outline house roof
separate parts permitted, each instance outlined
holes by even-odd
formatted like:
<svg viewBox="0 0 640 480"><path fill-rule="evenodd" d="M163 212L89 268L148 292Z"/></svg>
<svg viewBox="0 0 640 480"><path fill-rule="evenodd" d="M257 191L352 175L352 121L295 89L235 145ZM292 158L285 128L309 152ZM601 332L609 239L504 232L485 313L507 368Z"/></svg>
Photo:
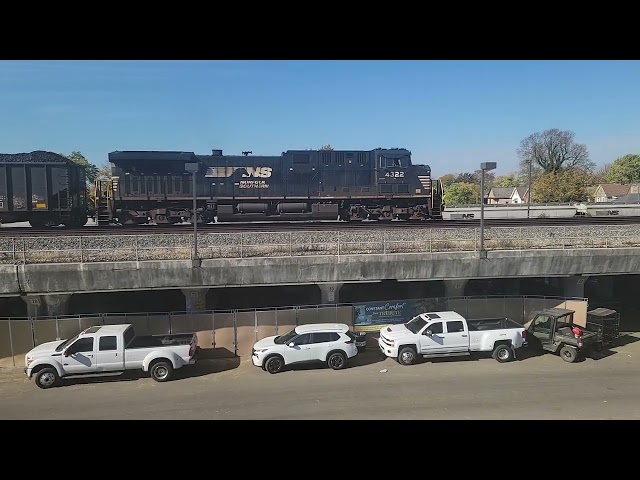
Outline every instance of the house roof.
<svg viewBox="0 0 640 480"><path fill-rule="evenodd" d="M525 197L528 191L528 188L526 187L516 187L516 190L518 194L521 199Z"/></svg>
<svg viewBox="0 0 640 480"><path fill-rule="evenodd" d="M495 187L490 190L489 197L494 198L504 199L508 199L511 198L514 188L515 187Z"/></svg>
<svg viewBox="0 0 640 480"><path fill-rule="evenodd" d="M627 194L630 188L630 185L626 185L613 183L604 183L599 185L602 189L607 197L619 197Z"/></svg>
<svg viewBox="0 0 640 480"><path fill-rule="evenodd" d="M640 203L640 194L638 193L632 193L634 194L629 194L618 197L612 202L617 204L630 203Z"/></svg>

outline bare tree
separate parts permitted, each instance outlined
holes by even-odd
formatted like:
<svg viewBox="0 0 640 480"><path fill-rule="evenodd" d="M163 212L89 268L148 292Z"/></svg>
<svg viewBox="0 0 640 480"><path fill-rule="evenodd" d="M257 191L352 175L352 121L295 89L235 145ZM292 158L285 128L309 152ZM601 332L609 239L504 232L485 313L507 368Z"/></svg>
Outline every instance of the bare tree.
<svg viewBox="0 0 640 480"><path fill-rule="evenodd" d="M590 171L595 167L595 163L590 160L586 145L574 142L575 133L568 131L563 131L554 128L532 134L522 141L517 151L523 170L527 169L531 161L533 170L541 170L546 173L557 172L565 169L578 168Z"/></svg>
<svg viewBox="0 0 640 480"><path fill-rule="evenodd" d="M331 151L335 149L329 144L325 144L327 145L323 145L320 150L329 151Z"/></svg>

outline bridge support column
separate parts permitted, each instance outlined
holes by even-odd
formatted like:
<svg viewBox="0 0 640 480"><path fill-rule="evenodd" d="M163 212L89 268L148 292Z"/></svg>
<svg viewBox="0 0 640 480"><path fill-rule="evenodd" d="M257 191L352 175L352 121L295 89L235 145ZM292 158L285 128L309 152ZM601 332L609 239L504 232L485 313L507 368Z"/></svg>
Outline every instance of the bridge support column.
<svg viewBox="0 0 640 480"><path fill-rule="evenodd" d="M48 295L43 295L25 296L21 297L25 302L27 306L27 315L30 317L51 317L67 315L69 311L69 305L71 297L71 294L52 294Z"/></svg>
<svg viewBox="0 0 640 480"><path fill-rule="evenodd" d="M465 292L465 288L468 281L467 279L457 279L453 280L444 280L445 290L445 295L447 298L456 297L460 297L464 296Z"/></svg>
<svg viewBox="0 0 640 480"><path fill-rule="evenodd" d="M185 312L192 313L201 312L206 310L206 296L209 290L208 288L189 288L185 289L181 289L185 297Z"/></svg>
<svg viewBox="0 0 640 480"><path fill-rule="evenodd" d="M569 297L584 297L585 291L585 284L589 277L590 276L572 276L570 277L564 277L562 281L563 289L564 296Z"/></svg>
<svg viewBox="0 0 640 480"><path fill-rule="evenodd" d="M317 284L321 292L321 304L339 304L339 292L343 284L344 283L330 283L328 284Z"/></svg>

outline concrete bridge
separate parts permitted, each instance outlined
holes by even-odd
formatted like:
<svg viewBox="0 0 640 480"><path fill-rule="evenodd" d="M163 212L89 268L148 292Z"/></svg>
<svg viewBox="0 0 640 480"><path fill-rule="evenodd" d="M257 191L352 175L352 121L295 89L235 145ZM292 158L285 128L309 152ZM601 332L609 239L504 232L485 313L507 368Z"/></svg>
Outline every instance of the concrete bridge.
<svg viewBox="0 0 640 480"><path fill-rule="evenodd" d="M340 286L349 282L445 280L446 296L459 296L467 280L519 277L564 277L565 296L583 297L585 280L592 275L634 274L640 272L640 225L601 227L590 225L583 227L495 227L485 230L486 257L478 254L478 228L434 229L402 229L383 231L237 233L215 234L207 233L198 236L199 261L194 264L191 257L192 235L179 234L66 237L0 238L0 296L21 295L27 303L29 316L61 315L71 294L125 290L180 289L185 293L187 311L197 310L209 288L232 286L318 284L322 293L322 303L338 303Z"/></svg>

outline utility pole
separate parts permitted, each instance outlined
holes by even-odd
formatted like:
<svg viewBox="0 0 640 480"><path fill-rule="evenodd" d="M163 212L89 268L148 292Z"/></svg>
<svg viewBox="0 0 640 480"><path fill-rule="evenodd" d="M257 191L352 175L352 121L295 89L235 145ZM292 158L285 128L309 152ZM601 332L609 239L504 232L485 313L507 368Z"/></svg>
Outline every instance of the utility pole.
<svg viewBox="0 0 640 480"><path fill-rule="evenodd" d="M531 194L532 170L532 158L530 158L528 164L529 168L528 169L528 182L527 203L527 218L530 218L530 214Z"/></svg>
<svg viewBox="0 0 640 480"><path fill-rule="evenodd" d="M480 187L481 203L480 202L481 207L480 211L481 215L480 218L480 234L479 257L482 258L486 258L486 252L484 249L484 195L485 173L487 171L493 170L497 168L497 162L482 162L481 165L481 183Z"/></svg>
<svg viewBox="0 0 640 480"><path fill-rule="evenodd" d="M196 175L199 169L199 165L196 161L196 163L185 163L185 170L192 173L192 179L193 183L192 187L193 199L193 206L192 221L194 230L193 239L193 250L192 267L200 267L202 261L198 258L197 245L197 206L196 183Z"/></svg>

